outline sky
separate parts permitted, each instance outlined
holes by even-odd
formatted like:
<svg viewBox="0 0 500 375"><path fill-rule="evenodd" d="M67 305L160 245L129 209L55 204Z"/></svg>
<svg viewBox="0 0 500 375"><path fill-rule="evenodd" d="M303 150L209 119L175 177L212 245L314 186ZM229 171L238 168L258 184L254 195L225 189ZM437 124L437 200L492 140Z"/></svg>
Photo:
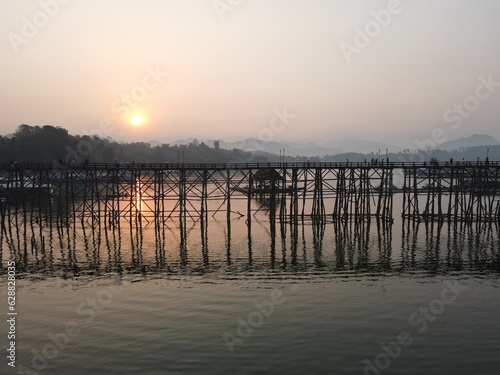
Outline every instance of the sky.
<svg viewBox="0 0 500 375"><path fill-rule="evenodd" d="M497 0L189 0L7 0L0 3L0 45L1 103L0 134L13 133L19 124L61 126L76 134L94 134L122 141L152 141L169 142L184 138L235 140L252 137L272 141L324 142L356 137L414 148L479 133L489 134L500 140L500 4Z"/></svg>

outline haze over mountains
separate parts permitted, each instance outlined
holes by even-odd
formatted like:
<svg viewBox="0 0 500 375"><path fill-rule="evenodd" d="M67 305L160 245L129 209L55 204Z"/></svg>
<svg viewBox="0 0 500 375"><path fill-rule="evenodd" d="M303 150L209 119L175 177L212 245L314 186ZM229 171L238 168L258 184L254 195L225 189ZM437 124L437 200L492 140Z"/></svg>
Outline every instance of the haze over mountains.
<svg viewBox="0 0 500 375"><path fill-rule="evenodd" d="M87 136L71 135L66 129L49 125L33 126L23 124L12 134L0 137L0 161L35 162L118 162L132 162L140 160L157 163L169 161L181 163L223 163L274 162L278 161L301 162L307 161L322 162L361 162L373 160L386 160L404 162L424 162L432 159L444 161L459 160L475 161L482 160L500 161L500 144L496 139L487 135L475 135L441 144L436 149L402 150L390 145L351 138L342 141L326 143L322 145L285 142L268 142L250 139L239 142L225 142L221 140L213 140L201 141L192 139L179 141L174 144L161 144L157 142L138 142L126 143L96 136Z"/></svg>
<svg viewBox="0 0 500 375"><path fill-rule="evenodd" d="M258 151L266 153L279 154L283 153L288 156L301 156L310 157L351 153L362 153L360 154L378 153L385 154L386 152L393 153L405 152L405 150L414 151L418 149L417 147L410 149L391 144L380 143L362 139L350 137L345 139L334 141L330 141L323 144L310 143L304 144L293 142L264 141L254 138L250 138L234 142L227 142L223 140L219 140L220 148L229 149L240 149L246 151ZM479 134L469 136L446 142L430 148L431 149L451 151L458 150L462 150L470 147L487 146L495 146L500 144L495 138L489 135ZM203 142L209 146L213 147L215 140L198 140L191 138L173 142L174 145L185 145L195 142L199 143ZM154 141L149 143L154 146L160 144L160 142Z"/></svg>
<svg viewBox="0 0 500 375"><path fill-rule="evenodd" d="M476 134L468 137L461 138L443 143L434 148L450 151L454 150L480 146L495 146L500 144L494 137L487 135L480 134Z"/></svg>

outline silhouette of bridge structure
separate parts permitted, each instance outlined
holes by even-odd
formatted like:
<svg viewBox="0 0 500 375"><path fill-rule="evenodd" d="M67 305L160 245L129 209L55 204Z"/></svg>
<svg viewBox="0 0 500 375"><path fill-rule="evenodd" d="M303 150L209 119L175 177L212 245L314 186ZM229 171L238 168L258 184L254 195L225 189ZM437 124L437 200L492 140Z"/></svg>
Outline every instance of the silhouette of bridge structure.
<svg viewBox="0 0 500 375"><path fill-rule="evenodd" d="M177 217L206 220L209 215L243 216L250 220L252 216L260 212L265 212L283 221L311 220L316 221L376 218L391 221L395 214L417 221L500 221L500 166L499 162L421 163L400 163L372 161L355 163L210 163L197 164L187 163L92 163L72 164L42 163L0 163L0 179L1 221L8 220L16 214L50 220L56 218L97 222L104 219L111 224L122 218L160 222ZM395 213L394 196L402 194L402 207Z"/></svg>

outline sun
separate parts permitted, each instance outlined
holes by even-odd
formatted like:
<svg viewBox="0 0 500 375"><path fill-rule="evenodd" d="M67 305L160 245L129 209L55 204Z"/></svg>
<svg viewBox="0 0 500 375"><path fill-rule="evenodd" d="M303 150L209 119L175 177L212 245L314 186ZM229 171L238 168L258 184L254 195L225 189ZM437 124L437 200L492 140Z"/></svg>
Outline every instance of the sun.
<svg viewBox="0 0 500 375"><path fill-rule="evenodd" d="M135 114L137 115L132 116L130 120L130 122L133 126L138 127L142 126L144 123L144 118L140 115Z"/></svg>

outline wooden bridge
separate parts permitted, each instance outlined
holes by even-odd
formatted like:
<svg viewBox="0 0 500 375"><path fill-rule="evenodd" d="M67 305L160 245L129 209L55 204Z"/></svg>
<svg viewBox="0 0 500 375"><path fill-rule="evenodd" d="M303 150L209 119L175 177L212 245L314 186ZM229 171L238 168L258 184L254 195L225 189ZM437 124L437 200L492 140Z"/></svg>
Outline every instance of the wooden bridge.
<svg viewBox="0 0 500 375"><path fill-rule="evenodd" d="M249 221L257 212L265 212L283 221L295 221L309 218L315 221L377 218L392 221L394 214L415 220L482 221L500 221L500 162L420 163L393 163L376 161L355 163L229 163L212 164L164 163L159 164L141 163L28 164L14 163L0 164L0 211L2 223L19 214L35 219L54 219L67 220L71 218L94 222L103 219L112 224L121 218L161 222L176 217L206 220L209 215L226 214L228 221L233 215L245 216ZM398 194L402 196L402 206L395 214L394 199Z"/></svg>

